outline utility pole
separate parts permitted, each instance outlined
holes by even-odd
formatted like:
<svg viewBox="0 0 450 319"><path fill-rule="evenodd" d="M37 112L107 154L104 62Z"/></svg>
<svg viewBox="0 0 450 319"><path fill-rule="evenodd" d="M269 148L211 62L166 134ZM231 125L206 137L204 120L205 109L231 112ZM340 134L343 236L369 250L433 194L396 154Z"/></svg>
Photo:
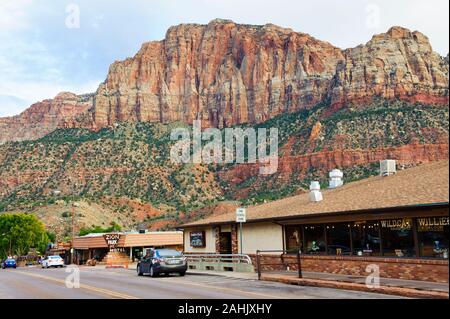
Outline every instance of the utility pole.
<svg viewBox="0 0 450 319"><path fill-rule="evenodd" d="M243 224L244 223L240 222L240 253L242 256L243 252Z"/></svg>
<svg viewBox="0 0 450 319"><path fill-rule="evenodd" d="M72 203L72 232L71 249L71 264L75 263L74 262L74 218L75 212L74 203Z"/></svg>

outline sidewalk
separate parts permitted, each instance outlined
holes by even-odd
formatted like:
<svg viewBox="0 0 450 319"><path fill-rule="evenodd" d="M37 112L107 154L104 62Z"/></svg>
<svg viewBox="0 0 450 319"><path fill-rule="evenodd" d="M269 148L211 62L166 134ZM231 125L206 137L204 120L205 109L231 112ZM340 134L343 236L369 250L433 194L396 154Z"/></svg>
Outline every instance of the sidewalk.
<svg viewBox="0 0 450 319"><path fill-rule="evenodd" d="M277 272L263 272L261 276L261 280L296 285L361 291L403 296L415 298L432 298L449 299L449 283L441 283L387 278L380 278L380 287L376 288L368 288L365 283L366 277L360 276L312 272L303 272L303 278L298 278L298 273L295 271L281 271ZM257 273L226 272L212 271L202 271L189 269L187 275L205 275L254 280L258 279ZM128 270L135 271L137 263L130 263ZM96 268L103 267L98 265Z"/></svg>
<svg viewBox="0 0 450 319"><path fill-rule="evenodd" d="M388 294L416 298L440 298L449 299L449 287L448 283L439 283L420 281L396 279L384 278L380 278L380 288L368 288L365 283L366 278L361 276L353 276L337 274L310 272L303 272L303 278L300 279L297 272L271 272L269 273L262 273L261 280L268 281L299 285L351 290ZM257 273L218 272L212 271L207 271L189 270L187 274L202 275L211 275L235 278L258 280Z"/></svg>
<svg viewBox="0 0 450 319"><path fill-rule="evenodd" d="M261 280L279 282L290 284L345 289L388 294L419 298L449 298L449 283L440 283L400 279L380 278L380 287L372 288L366 286L366 277L360 276L311 272L303 272L303 278L298 278L298 272L274 272L262 273Z"/></svg>

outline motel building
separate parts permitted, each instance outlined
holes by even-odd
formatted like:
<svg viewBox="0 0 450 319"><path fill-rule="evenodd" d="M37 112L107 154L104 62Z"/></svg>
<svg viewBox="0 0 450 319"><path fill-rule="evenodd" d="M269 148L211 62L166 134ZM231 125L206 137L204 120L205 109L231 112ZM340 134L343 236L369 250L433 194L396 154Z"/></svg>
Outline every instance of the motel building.
<svg viewBox="0 0 450 319"><path fill-rule="evenodd" d="M343 184L341 171L335 170L330 173L330 184L328 188L320 190L320 186L312 182L310 192L246 209L246 222L242 224L242 248L240 234L240 226L236 221L236 212L232 211L180 226L184 230L185 254L237 254L241 252L250 256L256 268L255 256L259 249L260 264L273 264L260 267L263 271L286 270L286 260L295 260L300 249L302 270L308 271L367 276L366 267L373 264L379 265L381 277L442 282L448 282L449 226L449 162L447 160L423 165L404 170L396 171L395 161L380 161L380 176ZM263 251L282 251L276 253Z"/></svg>
<svg viewBox="0 0 450 319"><path fill-rule="evenodd" d="M183 233L178 231L169 231L167 232L147 232L143 233L137 232L125 232L102 234L104 233L94 233L79 237L75 237L73 246L74 250L74 263L80 265L84 264L89 260L94 259L100 262L107 263L110 261L118 261L119 263L128 262L133 262L146 255L147 250L159 248L169 248L183 251Z"/></svg>

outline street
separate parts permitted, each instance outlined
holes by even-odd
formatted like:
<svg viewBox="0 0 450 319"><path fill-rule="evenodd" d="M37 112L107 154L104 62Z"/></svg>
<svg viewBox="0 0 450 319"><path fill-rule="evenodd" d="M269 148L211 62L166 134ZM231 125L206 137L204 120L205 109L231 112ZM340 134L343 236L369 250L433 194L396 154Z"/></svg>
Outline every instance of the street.
<svg viewBox="0 0 450 319"><path fill-rule="evenodd" d="M399 297L370 293L323 288L294 286L278 283L258 281L251 279L234 278L214 275L193 274L187 273L185 277L174 275L167 277L138 277L133 269L105 269L97 267L80 267L80 288L66 288L66 277L71 274L64 269L23 268L0 270L0 299L102 299L107 298L130 299L308 299L331 298L335 299L374 298L399 298Z"/></svg>

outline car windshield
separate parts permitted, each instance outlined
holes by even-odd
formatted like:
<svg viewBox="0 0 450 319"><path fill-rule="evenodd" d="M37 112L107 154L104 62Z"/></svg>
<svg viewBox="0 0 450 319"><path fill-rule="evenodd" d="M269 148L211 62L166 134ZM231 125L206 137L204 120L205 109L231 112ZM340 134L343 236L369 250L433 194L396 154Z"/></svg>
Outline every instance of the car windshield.
<svg viewBox="0 0 450 319"><path fill-rule="evenodd" d="M158 250L157 253L159 256L164 257L170 257L168 256L178 257L182 256L182 253L178 251L169 249L166 249L162 250Z"/></svg>
<svg viewBox="0 0 450 319"><path fill-rule="evenodd" d="M53 259L59 259L62 257L58 256L51 256L48 258Z"/></svg>

